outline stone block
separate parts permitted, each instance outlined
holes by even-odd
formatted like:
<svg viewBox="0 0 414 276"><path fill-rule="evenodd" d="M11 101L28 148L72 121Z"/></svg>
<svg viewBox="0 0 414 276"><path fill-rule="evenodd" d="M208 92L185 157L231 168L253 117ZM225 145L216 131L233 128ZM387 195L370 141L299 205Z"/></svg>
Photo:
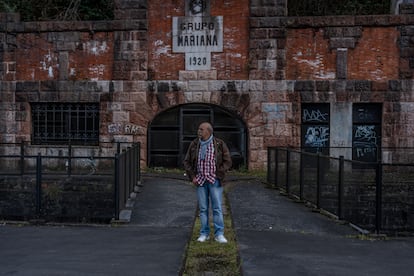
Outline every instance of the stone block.
<svg viewBox="0 0 414 276"><path fill-rule="evenodd" d="M253 39L267 39L268 37L268 33L267 29L252 29L250 32L250 38Z"/></svg>
<svg viewBox="0 0 414 276"><path fill-rule="evenodd" d="M295 84L295 88L294 86L295 91L314 91L315 89L315 82L313 81L296 81Z"/></svg>
<svg viewBox="0 0 414 276"><path fill-rule="evenodd" d="M277 68L277 64L276 60L267 59L265 60L258 60L258 69L261 70L268 70L275 71Z"/></svg>
<svg viewBox="0 0 414 276"><path fill-rule="evenodd" d="M136 9L143 9L147 8L147 0L115 0L114 5L115 3L115 9L127 10L135 8Z"/></svg>
<svg viewBox="0 0 414 276"><path fill-rule="evenodd" d="M170 82L166 81L161 81L157 83L157 92L161 93L164 92L169 92L170 90Z"/></svg>
<svg viewBox="0 0 414 276"><path fill-rule="evenodd" d="M396 91L398 92L402 90L402 85L400 80L391 80L388 82L389 88L389 90L392 91Z"/></svg>
<svg viewBox="0 0 414 276"><path fill-rule="evenodd" d="M277 28L282 26L282 22L280 17L252 17L250 20L250 27L253 28Z"/></svg>
<svg viewBox="0 0 414 276"><path fill-rule="evenodd" d="M327 92L331 90L330 83L330 81L317 81L315 82L316 90L316 91Z"/></svg>
<svg viewBox="0 0 414 276"><path fill-rule="evenodd" d="M171 82L171 86L172 90L176 92L185 91L187 90L187 82L182 81L178 81L176 82Z"/></svg>
<svg viewBox="0 0 414 276"><path fill-rule="evenodd" d="M414 14L414 4L412 3L401 3L399 6L399 13L402 14Z"/></svg>
<svg viewBox="0 0 414 276"><path fill-rule="evenodd" d="M58 83L55 81L47 80L49 81L40 81L40 91L47 92L54 92L58 91Z"/></svg>
<svg viewBox="0 0 414 276"><path fill-rule="evenodd" d="M347 77L348 52L348 49L346 48L341 48L337 49L337 56L336 75L337 79L346 79Z"/></svg>
<svg viewBox="0 0 414 276"><path fill-rule="evenodd" d="M414 34L414 26L410 25L406 26L400 26L399 28L401 36L413 36Z"/></svg>
<svg viewBox="0 0 414 276"><path fill-rule="evenodd" d="M197 72L195 71L184 71L180 70L179 73L179 80L184 81L192 80L196 80L197 78Z"/></svg>
<svg viewBox="0 0 414 276"><path fill-rule="evenodd" d="M342 38L338 38L334 37L335 38L331 38L329 42L330 49L343 48L351 48L351 49L355 48L356 42L355 38L347 37Z"/></svg>
<svg viewBox="0 0 414 276"><path fill-rule="evenodd" d="M148 79L148 73L145 71L133 71L132 73L131 71L131 75L130 79L133 80L137 81L140 80L144 80Z"/></svg>
<svg viewBox="0 0 414 276"><path fill-rule="evenodd" d="M191 91L208 91L209 87L209 81L202 80L200 81L195 81L192 80L188 81L188 90Z"/></svg>
<svg viewBox="0 0 414 276"><path fill-rule="evenodd" d="M227 90L227 81L221 80L215 80L213 81L209 81L209 91L219 91L223 92Z"/></svg>
<svg viewBox="0 0 414 276"><path fill-rule="evenodd" d="M217 70L201 70L199 71L198 72L198 79L201 80L216 80L217 78Z"/></svg>
<svg viewBox="0 0 414 276"><path fill-rule="evenodd" d="M355 91L362 92L370 92L371 90L371 82L367 80L358 80L354 82Z"/></svg>
<svg viewBox="0 0 414 276"><path fill-rule="evenodd" d="M344 37L351 37L360 38L362 35L363 28L360 26L357 26L353 27L347 27L343 28L343 33Z"/></svg>
<svg viewBox="0 0 414 276"><path fill-rule="evenodd" d="M324 38L341 37L345 36L344 35L344 28L342 27L328 27L324 28Z"/></svg>

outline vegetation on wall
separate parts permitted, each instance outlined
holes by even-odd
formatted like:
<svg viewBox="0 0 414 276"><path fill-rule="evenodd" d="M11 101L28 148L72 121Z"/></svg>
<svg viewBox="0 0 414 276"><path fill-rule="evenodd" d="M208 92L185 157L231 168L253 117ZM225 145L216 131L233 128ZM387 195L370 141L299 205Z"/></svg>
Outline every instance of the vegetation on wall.
<svg viewBox="0 0 414 276"><path fill-rule="evenodd" d="M21 21L63 20L113 20L114 0L0 0L0 12L16 12L20 13ZM342 0L338 1L328 0L287 0L289 16L311 16L334 15L359 15L382 14L390 14L391 0Z"/></svg>
<svg viewBox="0 0 414 276"><path fill-rule="evenodd" d="M114 1L112 0L0 0L0 12L11 12L20 13L21 21L31 21L54 20L100 20L113 19Z"/></svg>
<svg viewBox="0 0 414 276"><path fill-rule="evenodd" d="M342 0L338 1L328 0L288 0L288 16L312 16L335 15L362 15L385 14L389 14L390 10L391 0Z"/></svg>

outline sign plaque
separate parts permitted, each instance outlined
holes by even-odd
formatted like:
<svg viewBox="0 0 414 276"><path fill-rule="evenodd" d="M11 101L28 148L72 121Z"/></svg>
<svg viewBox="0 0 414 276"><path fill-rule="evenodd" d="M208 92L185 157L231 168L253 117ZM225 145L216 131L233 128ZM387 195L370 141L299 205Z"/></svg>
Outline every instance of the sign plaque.
<svg viewBox="0 0 414 276"><path fill-rule="evenodd" d="M176 53L185 53L185 66L186 70L207 70L211 69L211 52L223 52L223 16L210 16L208 15L210 8L210 1L192 0L186 0L186 17L173 17L172 44L172 51Z"/></svg>

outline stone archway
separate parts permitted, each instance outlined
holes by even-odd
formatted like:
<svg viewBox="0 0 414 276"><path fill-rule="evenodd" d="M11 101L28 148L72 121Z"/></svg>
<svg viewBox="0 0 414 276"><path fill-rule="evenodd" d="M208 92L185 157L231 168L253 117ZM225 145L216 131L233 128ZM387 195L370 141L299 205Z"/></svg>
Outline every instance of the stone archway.
<svg viewBox="0 0 414 276"><path fill-rule="evenodd" d="M225 141L229 147L232 156L233 164L233 168L237 169L243 167L247 167L247 133L244 122L236 115L218 106L209 104L185 104L168 109L162 112L155 117L150 124L148 130L148 167L181 168L184 157L188 147L191 141L196 138L197 129L199 124L204 121L208 121L212 123L214 127L214 134Z"/></svg>

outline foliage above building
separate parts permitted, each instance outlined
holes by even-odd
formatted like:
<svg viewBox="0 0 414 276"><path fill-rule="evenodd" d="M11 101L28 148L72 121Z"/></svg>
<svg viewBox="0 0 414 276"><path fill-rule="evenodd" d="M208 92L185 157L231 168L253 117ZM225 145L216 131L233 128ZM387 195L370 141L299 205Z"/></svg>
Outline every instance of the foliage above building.
<svg viewBox="0 0 414 276"><path fill-rule="evenodd" d="M390 0L343 0L339 1L327 0L288 0L288 16L314 16L337 15L363 15L386 14L390 14Z"/></svg>
<svg viewBox="0 0 414 276"><path fill-rule="evenodd" d="M20 13L21 19L23 21L33 21L56 20L102 20L113 19L114 1L112 0L32 0L0 0L0 12L7 12Z"/></svg>

